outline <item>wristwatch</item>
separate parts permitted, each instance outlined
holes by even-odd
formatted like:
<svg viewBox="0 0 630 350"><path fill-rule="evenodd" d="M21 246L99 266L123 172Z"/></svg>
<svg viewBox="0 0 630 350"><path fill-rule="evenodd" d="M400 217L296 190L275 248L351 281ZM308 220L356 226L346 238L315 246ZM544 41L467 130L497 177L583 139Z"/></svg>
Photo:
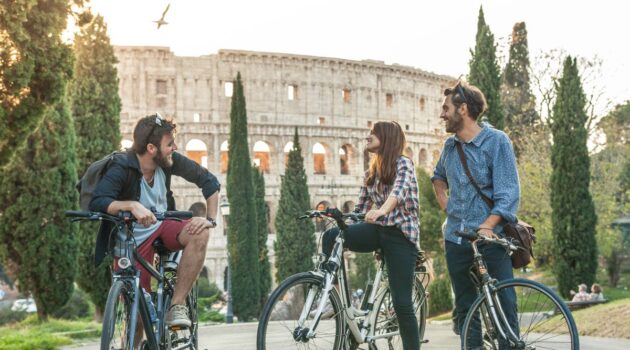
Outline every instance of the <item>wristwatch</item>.
<svg viewBox="0 0 630 350"><path fill-rule="evenodd" d="M207 217L207 221L210 223L211 227L211 228L215 228L217 225L216 220L210 217Z"/></svg>

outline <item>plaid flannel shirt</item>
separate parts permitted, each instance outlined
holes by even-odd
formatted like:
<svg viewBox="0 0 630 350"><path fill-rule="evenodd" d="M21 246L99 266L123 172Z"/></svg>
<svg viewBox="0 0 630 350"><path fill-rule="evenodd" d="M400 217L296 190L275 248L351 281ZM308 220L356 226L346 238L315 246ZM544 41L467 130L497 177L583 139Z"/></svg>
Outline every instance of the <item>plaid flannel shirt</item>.
<svg viewBox="0 0 630 350"><path fill-rule="evenodd" d="M420 232L418 215L419 209L418 186L413 161L405 156L400 156L397 161L397 168L395 182L391 185L383 185L382 193L378 191L378 185L381 181L377 178L374 184L368 187L365 183L361 186L359 199L354 212L366 213L373 208L380 208L391 195L397 199L397 206L381 220L376 223L382 226L395 226L401 230L409 241L418 246Z"/></svg>

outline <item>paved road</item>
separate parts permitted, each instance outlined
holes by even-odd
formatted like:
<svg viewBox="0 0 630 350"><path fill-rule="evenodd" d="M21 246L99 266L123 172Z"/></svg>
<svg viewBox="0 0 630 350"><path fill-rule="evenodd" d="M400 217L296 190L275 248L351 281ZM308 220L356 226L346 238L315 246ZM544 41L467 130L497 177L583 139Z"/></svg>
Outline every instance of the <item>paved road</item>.
<svg viewBox="0 0 630 350"><path fill-rule="evenodd" d="M200 328L200 350L246 350L255 349L256 342L255 340L257 327L257 323L243 323L245 324L222 325L208 326ZM451 332L450 324L427 324L426 335L430 342L422 346L422 350L453 349L458 349L459 338ZM581 347L582 350L626 350L630 349L630 340L604 338L584 337L580 337ZM62 350L99 350L99 343L89 343L87 344L77 344L62 348Z"/></svg>

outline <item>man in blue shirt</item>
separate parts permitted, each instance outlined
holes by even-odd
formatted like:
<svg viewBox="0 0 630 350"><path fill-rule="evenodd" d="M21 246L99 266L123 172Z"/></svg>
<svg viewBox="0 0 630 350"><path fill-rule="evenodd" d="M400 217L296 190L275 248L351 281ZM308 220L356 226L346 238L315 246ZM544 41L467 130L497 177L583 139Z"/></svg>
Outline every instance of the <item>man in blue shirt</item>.
<svg viewBox="0 0 630 350"><path fill-rule="evenodd" d="M444 93L445 97L440 118L446 122L446 131L455 134L447 139L434 171L432 181L439 205L447 214L444 236L447 264L455 295L456 313L456 329L460 331L468 311L477 296L476 289L468 274L473 261L473 252L470 242L455 235L456 230L478 230L480 235L491 237L503 236L503 225L507 222L515 222L520 196L519 182L515 157L511 143L507 135L486 123L479 124L477 120L486 109L487 104L484 95L477 87L460 82L455 87L446 89ZM479 247L487 264L490 275L499 280L513 278L511 260L505 249L497 245L485 245ZM484 201L467 176L456 148L456 143L460 143L472 176L483 194L494 201L492 208ZM516 322L516 294L512 293L503 299L503 308L511 322ZM501 348L507 346L501 343Z"/></svg>

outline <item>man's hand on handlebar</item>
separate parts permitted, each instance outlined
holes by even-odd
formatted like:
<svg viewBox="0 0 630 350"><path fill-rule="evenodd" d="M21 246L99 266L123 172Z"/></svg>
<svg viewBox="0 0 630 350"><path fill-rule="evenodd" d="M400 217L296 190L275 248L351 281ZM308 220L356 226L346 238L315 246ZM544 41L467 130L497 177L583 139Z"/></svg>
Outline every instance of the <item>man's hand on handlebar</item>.
<svg viewBox="0 0 630 350"><path fill-rule="evenodd" d="M494 239L499 239L499 237L489 228L484 227L480 227L477 229L477 233L481 236Z"/></svg>
<svg viewBox="0 0 630 350"><path fill-rule="evenodd" d="M136 222L143 225L145 227L149 227L157 222L155 215L148 209L143 206L140 202L135 202L131 210L132 215L136 218Z"/></svg>

